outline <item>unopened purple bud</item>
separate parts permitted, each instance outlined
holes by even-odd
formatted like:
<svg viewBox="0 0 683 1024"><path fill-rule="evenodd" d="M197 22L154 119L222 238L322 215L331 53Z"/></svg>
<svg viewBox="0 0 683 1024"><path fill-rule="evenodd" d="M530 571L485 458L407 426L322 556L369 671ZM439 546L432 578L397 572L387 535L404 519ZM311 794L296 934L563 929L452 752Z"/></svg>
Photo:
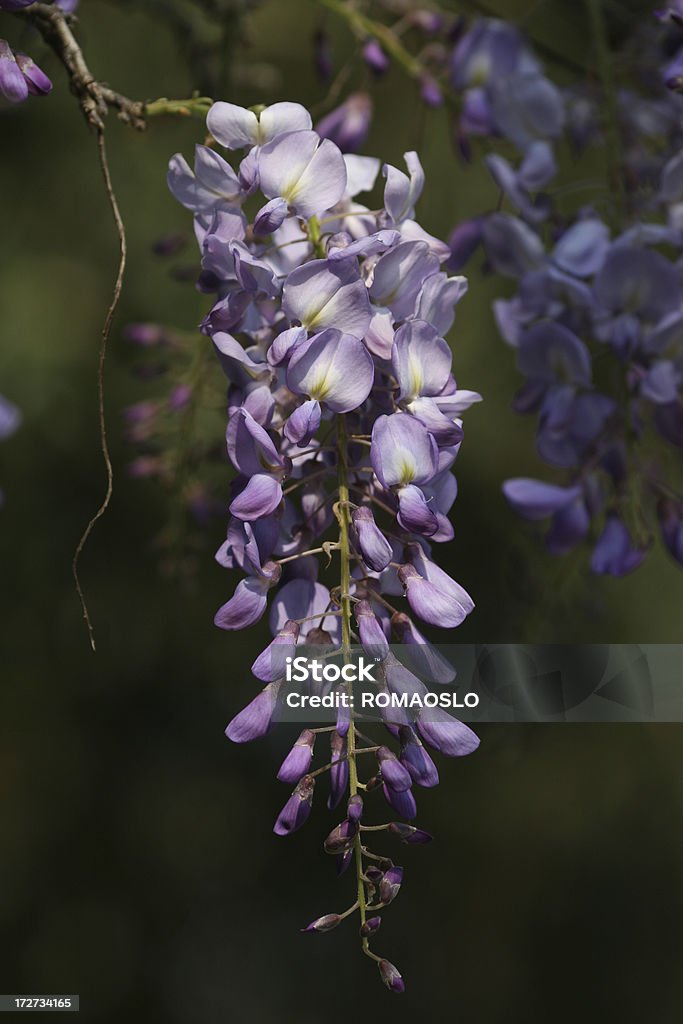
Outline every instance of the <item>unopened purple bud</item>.
<svg viewBox="0 0 683 1024"><path fill-rule="evenodd" d="M167 331L160 325L152 323L132 323L125 326L123 333L126 340L134 344L140 345L146 347L166 344L167 339Z"/></svg>
<svg viewBox="0 0 683 1024"><path fill-rule="evenodd" d="M288 214L288 206L286 201L280 197L276 197L264 205L258 212L254 220L253 229L255 235L263 236L271 234L281 226Z"/></svg>
<svg viewBox="0 0 683 1024"><path fill-rule="evenodd" d="M367 919L360 929L360 935L365 938L374 934L380 929L382 917L376 916Z"/></svg>
<svg viewBox="0 0 683 1024"><path fill-rule="evenodd" d="M330 792L327 803L328 809L333 809L339 804L347 790L349 775L349 767L346 755L346 738L336 731L331 734L330 742L332 766L330 770Z"/></svg>
<svg viewBox="0 0 683 1024"><path fill-rule="evenodd" d="M370 569L376 572L381 572L388 566L393 556L391 545L387 539L376 525L372 511L366 506L360 506L352 511L351 517L358 539L358 543L363 559Z"/></svg>
<svg viewBox="0 0 683 1024"><path fill-rule="evenodd" d="M464 756L471 753L477 749L480 741L476 735L468 726L451 716L442 709L435 708L420 712L417 719L417 725L422 738L434 748L447 756L452 757Z"/></svg>
<svg viewBox="0 0 683 1024"><path fill-rule="evenodd" d="M437 785L439 781L438 771L435 764L412 728L408 726L400 726L399 733L402 746L400 759L410 774L413 781L424 788L431 788Z"/></svg>
<svg viewBox="0 0 683 1024"><path fill-rule="evenodd" d="M339 914L328 914L316 919L300 931L306 933L316 933L326 932L336 928L343 919Z"/></svg>
<svg viewBox="0 0 683 1024"><path fill-rule="evenodd" d="M382 981L389 990L398 994L403 993L406 989L401 975L397 968L386 959L383 959L378 962L378 967Z"/></svg>
<svg viewBox="0 0 683 1024"><path fill-rule="evenodd" d="M169 397L168 403L170 411L175 412L181 411L188 405L192 395L192 388L187 384L182 384L174 388Z"/></svg>
<svg viewBox="0 0 683 1024"><path fill-rule="evenodd" d="M392 866L386 870L379 884L379 895L380 899L383 904L389 904L397 897L403 881L404 873L403 868L399 866Z"/></svg>
<svg viewBox="0 0 683 1024"><path fill-rule="evenodd" d="M433 838L428 832L405 823L391 822L388 831L402 842L410 844L425 844L431 842Z"/></svg>
<svg viewBox="0 0 683 1024"><path fill-rule="evenodd" d="M387 786L397 792L402 792L410 789L412 780L409 772L401 763L394 753L387 746L380 746L377 752L377 757L383 779Z"/></svg>
<svg viewBox="0 0 683 1024"><path fill-rule="evenodd" d="M377 661L385 659L389 651L388 643L384 632L368 601L359 601L354 608L354 614L358 627L361 644L370 657Z"/></svg>
<svg viewBox="0 0 683 1024"><path fill-rule="evenodd" d="M362 52L363 58L370 69L375 75L380 76L384 74L388 69L390 65L389 59L376 39L370 39L364 44Z"/></svg>
<svg viewBox="0 0 683 1024"><path fill-rule="evenodd" d="M383 793L387 802L398 815L409 820L415 818L417 811L416 803L411 790L407 789L402 791L398 791L385 784L383 787Z"/></svg>
<svg viewBox="0 0 683 1024"><path fill-rule="evenodd" d="M265 682L270 682L284 675L286 664L285 658L289 655L291 656L299 636L300 628L297 622L290 619L285 622L282 628L273 640L257 658L251 666L252 673L259 679Z"/></svg>
<svg viewBox="0 0 683 1024"><path fill-rule="evenodd" d="M52 90L53 86L52 82L39 66L35 64L31 57L22 53L17 53L15 56L16 61L26 81L29 92L33 95L46 95Z"/></svg>
<svg viewBox="0 0 683 1024"><path fill-rule="evenodd" d="M342 152L355 153L361 148L367 137L372 117L373 104L370 96L365 93L354 93L343 103L320 120L316 126L316 130L321 137L330 139L340 148Z"/></svg>
<svg viewBox="0 0 683 1024"><path fill-rule="evenodd" d="M352 848L345 851L344 853L337 855L335 863L337 875L340 876L348 869L353 858L353 848Z"/></svg>
<svg viewBox="0 0 683 1024"><path fill-rule="evenodd" d="M298 784L277 818L273 831L278 835L284 836L296 831L304 825L310 814L315 784L315 779L307 774Z"/></svg>
<svg viewBox="0 0 683 1024"><path fill-rule="evenodd" d="M6 40L0 39L0 95L4 96L8 101L17 103L26 100L29 94L29 87L15 58L14 54Z"/></svg>
<svg viewBox="0 0 683 1024"><path fill-rule="evenodd" d="M437 108L441 106L443 102L443 95L440 87L434 78L430 75L426 73L420 77L420 96L425 105L433 108Z"/></svg>
<svg viewBox="0 0 683 1024"><path fill-rule="evenodd" d="M290 784L297 782L310 768L316 736L310 729L304 729L281 765L277 775L278 780Z"/></svg>
<svg viewBox="0 0 683 1024"><path fill-rule="evenodd" d="M254 700L235 716L226 728L225 734L232 742L243 743L262 737L267 733L270 727L274 705L278 690L277 686L271 683L262 690Z"/></svg>
<svg viewBox="0 0 683 1024"><path fill-rule="evenodd" d="M345 852L350 849L353 845L355 837L358 831L358 825L354 822L345 819L329 833L324 842L324 849L326 853L336 855Z"/></svg>
<svg viewBox="0 0 683 1024"><path fill-rule="evenodd" d="M361 820L363 812L363 798L357 794L349 798L347 805L347 814L348 820L355 824Z"/></svg>
<svg viewBox="0 0 683 1024"><path fill-rule="evenodd" d="M483 225L481 219L475 218L463 222L454 229L448 240L448 244L451 251L451 255L446 265L449 271L457 273L464 267L481 243L483 236Z"/></svg>

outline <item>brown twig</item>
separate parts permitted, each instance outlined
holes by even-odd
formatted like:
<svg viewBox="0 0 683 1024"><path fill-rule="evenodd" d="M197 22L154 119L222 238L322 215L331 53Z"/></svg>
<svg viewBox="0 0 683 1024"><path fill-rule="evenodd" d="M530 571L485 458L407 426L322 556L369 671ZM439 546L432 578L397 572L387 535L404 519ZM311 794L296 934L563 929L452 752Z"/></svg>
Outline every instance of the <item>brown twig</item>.
<svg viewBox="0 0 683 1024"><path fill-rule="evenodd" d="M89 68L79 45L71 29L71 20L59 7L41 3L36 3L15 14L30 20L56 54L66 69L69 76L72 90L78 99L83 113L89 125L100 132L104 126L104 119L110 108L115 109L120 120L137 129L145 129L145 103L132 100L96 80Z"/></svg>
<svg viewBox="0 0 683 1024"><path fill-rule="evenodd" d="M113 490L113 470L108 443L104 405L104 373L108 341L114 315L119 302L126 263L127 249L125 229L112 183L107 157L104 131L100 128L97 135L99 161L109 202L116 228L120 247L120 257L111 300L106 314L101 333L97 377L98 406L100 445L106 471L106 488L105 495L99 507L87 524L76 547L72 563L72 573L86 624L92 650L96 648L93 628L79 575L79 560L91 533L98 520L103 516L109 505Z"/></svg>

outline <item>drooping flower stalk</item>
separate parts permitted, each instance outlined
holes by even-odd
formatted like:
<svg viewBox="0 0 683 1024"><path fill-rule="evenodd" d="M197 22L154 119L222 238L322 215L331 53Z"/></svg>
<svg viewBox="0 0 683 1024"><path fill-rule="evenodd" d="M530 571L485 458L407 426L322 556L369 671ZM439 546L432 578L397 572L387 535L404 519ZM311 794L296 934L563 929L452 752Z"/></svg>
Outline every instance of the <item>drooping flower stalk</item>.
<svg viewBox="0 0 683 1024"><path fill-rule="evenodd" d="M245 572L232 597L216 613L215 624L226 630L243 629L263 617L273 591L269 622L275 638L253 663L252 673L265 687L229 724L225 734L238 744L264 736L277 716L288 652L304 642L349 662L354 639L379 667L375 685L382 694L422 699L426 685L391 653L389 637L422 649L428 677L450 683L454 675L414 625L413 614L431 624L455 628L474 607L468 593L432 561L432 545L453 538L448 514L457 493L451 469L463 439L461 414L481 396L458 388L452 373L452 354L444 338L467 283L440 270L451 250L414 221L414 208L425 182L417 153L405 154L407 172L385 164L383 206L378 210L359 204L356 195L373 190L380 163L371 157L343 156L336 145L312 132L310 114L296 103L249 109L216 102L206 120L215 141L228 150L248 150L236 170L213 148L197 146L194 173L180 155L171 158L168 181L174 195L193 212L201 256L200 290L216 293L216 301L202 323L229 381L227 450L238 476L232 481L227 538L216 555L219 564ZM346 815L323 843L342 874L355 861L355 896L347 910L316 919L303 931L324 933L359 912L362 950L377 963L381 978L391 991L404 990L398 970L369 947L383 909L398 895L403 869L367 848L368 835L377 831L405 843L426 843L430 835L403 820L369 824L372 802L383 796L395 817L412 820L417 812L412 786L435 786L439 777L422 741L452 757L474 751L479 741L468 727L438 710L409 715L392 707L382 714L390 739L384 745L361 733L353 707L338 711L335 726L304 729L279 768L278 779L294 788L275 822L275 834L288 835L308 821L319 778L330 778L329 809L345 801ZM330 761L314 768L315 746L328 740ZM338 557L336 581L330 588L319 579ZM360 761L372 757L375 769L361 779ZM411 615L395 607L403 592Z"/></svg>

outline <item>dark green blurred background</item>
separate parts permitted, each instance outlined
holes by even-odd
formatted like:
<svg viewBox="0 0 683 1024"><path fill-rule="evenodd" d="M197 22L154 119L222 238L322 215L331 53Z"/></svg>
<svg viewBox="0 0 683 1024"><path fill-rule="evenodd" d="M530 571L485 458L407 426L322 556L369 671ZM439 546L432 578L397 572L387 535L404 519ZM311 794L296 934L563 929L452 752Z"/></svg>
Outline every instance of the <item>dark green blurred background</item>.
<svg viewBox="0 0 683 1024"><path fill-rule="evenodd" d="M352 883L337 879L319 844L332 823L321 805L304 831L284 841L271 835L272 821L288 791L273 778L289 737L285 728L250 748L232 747L223 737L224 724L255 692L247 667L265 641L265 627L234 636L214 629L211 616L235 584L211 559L225 532L221 519L210 524L195 581L183 584L161 573L155 539L167 517L168 497L155 484L129 481L124 469L133 454L122 438L121 409L164 388L134 379L132 348L121 339L125 322L148 319L191 329L207 304L150 252L158 235L189 228L189 215L171 199L164 184L167 157L202 140L202 123L161 121L139 136L111 120L107 134L113 176L129 234L129 267L107 367L107 408L116 474L114 500L83 556L82 573L99 642L96 656L90 652L69 571L79 533L101 498L104 480L97 434L95 372L99 332L115 269L116 243L96 161L96 150L54 58L44 56L57 87L48 99L1 111L0 390L23 409L21 432L0 447L0 479L7 501L0 515L0 814L0 990L9 993L79 992L85 1020L336 1022L371 1015L471 1022L626 1021L668 1024L681 1018L683 842L681 832L682 733L679 727L592 726L485 727L476 757L442 764L442 786L420 795L421 821L439 841L406 853L407 882L375 945L404 971L408 988L401 1000L387 994L348 929L312 938L297 931L313 917L345 907ZM501 478L538 472L530 425L509 410L518 376L491 319L490 301L501 284L477 273L451 334L459 383L482 391L487 401L469 412L454 515L456 538L443 562L476 598L477 610L459 632L460 641L682 642L683 574L658 550L634 576L617 581L588 577L545 555L500 497ZM444 237L455 222L491 205L495 196L479 161L466 170L455 161L444 114L423 115L411 84L394 71L375 90L375 122L366 150L397 164L403 151L418 145L429 183L417 213L426 228ZM185 96L196 86L170 27L129 5L82 1L80 34L94 73L134 97ZM324 96L311 66L315 3L272 0L251 19L244 40L226 40L239 54L228 99L247 104L286 98L313 105ZM582 4L548 2L532 17L531 30L581 61L589 60ZM0 32L39 58L43 47L1 14ZM330 20L336 57L341 60L350 39ZM533 4L515 3L504 12L526 14Z"/></svg>

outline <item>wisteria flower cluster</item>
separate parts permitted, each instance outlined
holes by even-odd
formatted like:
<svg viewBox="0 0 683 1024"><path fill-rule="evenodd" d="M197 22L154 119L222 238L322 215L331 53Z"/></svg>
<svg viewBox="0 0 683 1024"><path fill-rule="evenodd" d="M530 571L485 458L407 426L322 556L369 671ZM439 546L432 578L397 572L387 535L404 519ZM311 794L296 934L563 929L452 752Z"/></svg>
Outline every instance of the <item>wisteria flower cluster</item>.
<svg viewBox="0 0 683 1024"><path fill-rule="evenodd" d="M214 147L196 146L193 170L180 154L170 161L168 183L175 197L192 212L201 255L200 289L217 297L202 323L228 379L227 451L234 470L227 537L216 556L221 565L244 573L231 598L216 612L216 626L237 631L258 622L271 599L269 622L275 638L251 667L264 689L229 723L225 734L238 744L264 736L272 724L282 677L282 650L304 642L348 651L355 639L383 662L382 687L388 692L425 688L390 652L390 637L432 654L445 682L454 676L429 645L413 619L444 628L456 628L474 607L469 594L434 562L433 545L449 541L454 533L448 515L458 490L451 471L463 438L461 415L480 395L457 387L445 339L467 282L440 269L451 251L413 219L425 178L416 152L405 154L406 170L384 164L383 207L371 211L357 197L374 189L381 165L375 158L346 155L312 129L309 112L294 102L249 109L218 101L208 113L207 126L218 146L244 154L235 168ZM473 731L444 712L432 709L412 720L387 719L388 743L374 744L361 735L353 713L340 712L335 726L304 730L280 768L277 778L295 788L276 820L275 833L287 836L308 819L319 775L329 773L329 808L344 802L346 814L323 844L342 872L356 859L357 897L346 911L317 918L305 931L326 931L358 912L363 950L377 962L383 982L394 992L404 990L399 971L369 948L380 921L379 911L393 901L401 887L402 869L367 848L369 835L382 830L409 844L428 841L427 833L402 821L366 825L370 791L379 791L398 818L412 820L417 812L412 786L435 786L439 774L423 743L452 757L471 753L479 743ZM329 762L311 771L315 744L329 743ZM322 564L335 558L339 567L331 586L321 580ZM365 782L358 775L361 755L376 762ZM409 610L394 606L403 594Z"/></svg>
<svg viewBox="0 0 683 1024"><path fill-rule="evenodd" d="M683 561L683 500L680 493L680 450L683 443L683 296L681 274L683 175L680 98L664 92L653 98L627 90L618 99L624 145L622 175L638 183L638 191L617 219L624 227L615 230L591 207L582 207L574 219L562 218L544 191L558 174L550 140L564 123L575 141L585 144L600 124L599 99L583 96L582 133L577 132L576 93L565 94L566 116L538 122L539 138L524 140L502 130L523 152L517 165L494 152L485 161L502 197L515 213L499 212L463 223L451 236L451 266L460 269L482 242L491 269L518 282L517 295L494 302L494 311L503 339L516 350L518 368L528 379L514 400L517 412L538 415L537 452L545 462L566 474L565 482L553 483L524 478L509 479L502 488L511 506L527 519L550 521L545 543L553 554L566 554L587 539L592 543L590 566L595 573L623 576L643 564L657 524L666 548L679 564ZM473 30L471 43L500 31L497 26ZM661 75L669 84L673 73L669 65Z"/></svg>

